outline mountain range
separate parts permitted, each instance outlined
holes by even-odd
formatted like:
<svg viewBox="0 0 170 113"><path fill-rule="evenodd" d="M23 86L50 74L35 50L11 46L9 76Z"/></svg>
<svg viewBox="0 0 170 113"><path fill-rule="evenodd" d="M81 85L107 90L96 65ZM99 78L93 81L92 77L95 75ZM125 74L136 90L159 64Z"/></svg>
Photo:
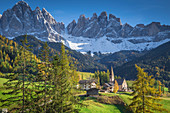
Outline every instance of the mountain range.
<svg viewBox="0 0 170 113"><path fill-rule="evenodd" d="M123 50L135 50L139 51L148 50L155 48L164 43L170 40L170 25L161 25L160 22L153 22L147 25L142 24L138 24L134 27L126 23L122 25L121 20L112 14L108 16L106 12L102 12L98 17L95 12L91 18L86 18L85 15L81 15L77 21L73 20L69 25L65 27L64 23L56 21L52 15L44 8L42 10L38 7L33 11L30 6L24 1L18 1L12 8L5 11L0 17L0 34L9 38L13 38L22 35L27 34L32 35L39 39L43 41L56 42L63 42L64 44L72 49L85 53L91 51L91 53L95 52L108 53L112 53L117 52Z"/></svg>

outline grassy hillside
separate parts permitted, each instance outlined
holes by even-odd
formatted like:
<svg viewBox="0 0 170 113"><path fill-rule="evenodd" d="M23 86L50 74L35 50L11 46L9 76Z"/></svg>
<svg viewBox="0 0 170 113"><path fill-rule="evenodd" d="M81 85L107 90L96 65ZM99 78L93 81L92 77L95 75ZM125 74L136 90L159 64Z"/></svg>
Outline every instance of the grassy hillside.
<svg viewBox="0 0 170 113"><path fill-rule="evenodd" d="M112 66L115 68L119 66L123 65L123 64L133 60L145 54L147 51L139 52L140 51L135 51L123 50L125 51L121 51L111 54L106 55L108 56L103 57L102 56L101 54L101 56L102 58L99 60L100 63L105 65L109 68Z"/></svg>
<svg viewBox="0 0 170 113"><path fill-rule="evenodd" d="M114 105L104 104L97 102L95 98L86 98L83 102L83 104L85 104L88 106L86 107L81 108L81 109L80 113L123 113L123 111L125 108L123 106L119 105Z"/></svg>

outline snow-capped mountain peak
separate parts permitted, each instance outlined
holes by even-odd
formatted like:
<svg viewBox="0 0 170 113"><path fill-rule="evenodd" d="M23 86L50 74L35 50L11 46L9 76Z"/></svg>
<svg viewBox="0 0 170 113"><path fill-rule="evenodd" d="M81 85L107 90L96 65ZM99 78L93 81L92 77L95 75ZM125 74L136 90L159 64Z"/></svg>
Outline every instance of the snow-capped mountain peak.
<svg viewBox="0 0 170 113"><path fill-rule="evenodd" d="M13 9L9 9L3 13L2 18L1 16L0 21L1 35L3 35L7 37L14 37L25 34L30 34L35 36L40 39L48 41L50 39L57 40L61 40L61 38L58 34L65 31L65 27L63 23L57 23L56 21L50 13L44 8L43 7L42 12L38 6L35 10L32 10L30 6L24 1L19 1L11 8Z"/></svg>
<svg viewBox="0 0 170 113"><path fill-rule="evenodd" d="M64 23L56 21L52 15L44 8L42 10L38 7L33 11L30 6L24 1L18 1L12 8L5 11L0 17L0 34L5 36L9 38L14 37L25 34L32 35L36 36L39 39L45 41L50 41L55 42L62 41L69 47L78 51L83 52L91 51L92 52L103 52L103 53L120 51L121 50L136 50L140 51L142 50L154 48L161 44L170 40L170 25L161 25L160 22L153 22L147 25L142 24L138 24L134 27L126 23L122 25L121 19L112 14L108 16L107 12L103 11L99 16L95 13L90 18L85 16L84 14L79 17L77 21L73 20L65 29Z"/></svg>

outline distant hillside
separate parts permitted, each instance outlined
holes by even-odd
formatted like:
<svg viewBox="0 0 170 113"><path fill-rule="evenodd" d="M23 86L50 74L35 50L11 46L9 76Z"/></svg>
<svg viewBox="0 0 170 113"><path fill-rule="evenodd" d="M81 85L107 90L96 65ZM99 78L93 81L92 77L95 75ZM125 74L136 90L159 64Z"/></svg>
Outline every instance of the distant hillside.
<svg viewBox="0 0 170 113"><path fill-rule="evenodd" d="M138 58L123 65L119 67L115 68L115 74L126 78L127 79L136 79L137 72L135 68L135 64L139 65L140 66L145 69L145 71L149 73L151 76L151 74L154 75L155 78L160 80L166 84L167 85L170 81L170 41L148 52L144 55Z"/></svg>
<svg viewBox="0 0 170 113"><path fill-rule="evenodd" d="M65 46L66 50L70 51L69 52L69 55L73 57L73 61L74 60L78 63L77 66L78 70L81 71L93 72L97 70L106 70L106 66L103 65L95 61L94 58L89 55L84 55L79 52L75 51L76 50L71 50L71 49ZM38 57L38 52L39 54L41 48L45 42L39 40L33 36L29 35L27 36L28 44L32 45L33 53L37 55ZM60 51L61 43L49 42L48 41L48 45L50 48L50 55L54 55L55 53ZM20 46L21 44L20 40L24 38L24 36L20 36L13 39L13 40L19 44Z"/></svg>
<svg viewBox="0 0 170 113"><path fill-rule="evenodd" d="M141 52L137 51L133 51L125 50L127 51L123 50L125 51L121 51L111 54L110 54L100 59L99 62L100 63L105 65L109 68L112 66L115 68L119 66L123 65L123 64L133 60L145 54L146 53L148 52L146 51Z"/></svg>

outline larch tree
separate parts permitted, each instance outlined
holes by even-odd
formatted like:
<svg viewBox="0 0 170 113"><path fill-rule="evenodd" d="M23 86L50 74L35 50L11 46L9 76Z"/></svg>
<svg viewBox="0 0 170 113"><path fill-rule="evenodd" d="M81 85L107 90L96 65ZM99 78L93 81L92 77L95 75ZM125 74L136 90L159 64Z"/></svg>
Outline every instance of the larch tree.
<svg viewBox="0 0 170 113"><path fill-rule="evenodd" d="M117 81L117 80L115 80L113 92L116 93L117 93L118 89L119 91L119 87Z"/></svg>
<svg viewBox="0 0 170 113"><path fill-rule="evenodd" d="M152 76L148 76L148 75L145 71L144 73L144 69L140 68L139 66L135 65L137 69L138 73L137 78L137 80L135 80L132 86L133 86L133 93L131 95L134 97L130 100L132 100L131 104L129 106L132 108L133 112L138 113L154 113L154 111L159 111L161 112L165 110L165 109L162 108L162 104L156 103L160 101L159 97L159 93L155 87L154 88L155 79L152 78Z"/></svg>
<svg viewBox="0 0 170 113"><path fill-rule="evenodd" d="M158 85L159 96L163 95L162 94L162 92L161 88L162 84L158 79L158 83L159 87Z"/></svg>

